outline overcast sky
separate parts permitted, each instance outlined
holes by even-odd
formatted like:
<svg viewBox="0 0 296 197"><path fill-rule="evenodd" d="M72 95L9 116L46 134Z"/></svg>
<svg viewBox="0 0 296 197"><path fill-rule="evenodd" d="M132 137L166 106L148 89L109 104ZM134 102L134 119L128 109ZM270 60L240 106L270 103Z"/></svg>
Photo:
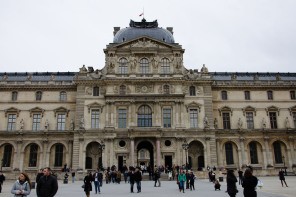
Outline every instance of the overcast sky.
<svg viewBox="0 0 296 197"><path fill-rule="evenodd" d="M101 69L104 65L105 60L103 50L107 44L113 42L113 27L118 26L122 28L129 26L130 19L141 21L140 15L144 7L146 21L151 21L157 19L160 27L173 27L175 41L185 48L184 63L185 68L200 69L204 63L210 71L225 72L296 72L296 0L290 0L159 0L114 0L110 1L90 0L0 0L0 72L21 72L72 71L77 72L82 65L92 66L96 69Z"/></svg>

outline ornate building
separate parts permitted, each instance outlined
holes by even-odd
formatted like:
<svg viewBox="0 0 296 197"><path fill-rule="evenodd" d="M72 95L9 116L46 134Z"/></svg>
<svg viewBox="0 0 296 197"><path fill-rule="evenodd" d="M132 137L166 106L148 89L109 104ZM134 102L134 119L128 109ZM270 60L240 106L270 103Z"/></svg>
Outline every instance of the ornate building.
<svg viewBox="0 0 296 197"><path fill-rule="evenodd" d="M296 73L212 73L203 65L201 69L187 70L183 64L184 48L174 41L173 28L159 28L157 21L147 22L143 18L142 22L130 21L130 27L122 29L114 27L114 40L104 50L106 59L105 66L101 70L83 66L79 72L35 73L0 73L0 155L3 171L7 173L22 170L34 173L40 168L47 166L57 170L63 168L64 164L76 170L96 169L100 165L105 167L115 165L120 168L124 165L182 165L186 163L194 170L204 171L207 165L211 167L239 169L251 164L258 174L274 174L279 168L286 167L288 171L294 171L296 167L295 140L296 114L295 92L296 88ZM183 150L184 139L188 144L188 150Z"/></svg>

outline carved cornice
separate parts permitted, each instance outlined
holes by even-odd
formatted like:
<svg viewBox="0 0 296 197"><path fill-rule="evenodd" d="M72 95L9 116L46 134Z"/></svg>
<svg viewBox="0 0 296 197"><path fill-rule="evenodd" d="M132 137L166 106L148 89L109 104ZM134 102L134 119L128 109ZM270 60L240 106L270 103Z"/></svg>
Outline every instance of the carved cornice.
<svg viewBox="0 0 296 197"><path fill-rule="evenodd" d="M192 108L198 108L200 113L201 109L201 106L203 106L199 103L192 101L194 102L188 103L190 104L185 105L188 113L189 111L189 109Z"/></svg>
<svg viewBox="0 0 296 197"><path fill-rule="evenodd" d="M280 108L273 105L271 106L270 106L266 108L265 108L267 116L269 116L269 112L277 112L279 117Z"/></svg>
<svg viewBox="0 0 296 197"><path fill-rule="evenodd" d="M7 114L11 113L15 113L17 117L18 117L21 110L20 110L16 108L13 107L9 108L3 111L5 111L5 117L7 117Z"/></svg>
<svg viewBox="0 0 296 197"><path fill-rule="evenodd" d="M36 108L33 108L29 110L30 112L30 116L31 118L33 113L37 113L41 114L41 116L42 118L45 111L44 109L38 107L34 107Z"/></svg>
<svg viewBox="0 0 296 197"><path fill-rule="evenodd" d="M249 105L250 106L247 106L243 108L242 109L244 117L246 113L247 112L254 112L254 113L256 117L256 110L257 112L256 108Z"/></svg>
<svg viewBox="0 0 296 197"><path fill-rule="evenodd" d="M233 109L227 106L223 106L225 107L222 107L218 109L220 117L222 114L222 112L230 112L232 117L233 112Z"/></svg>
<svg viewBox="0 0 296 197"><path fill-rule="evenodd" d="M293 114L291 113L296 112L296 105L293 106L289 108L288 107L291 117L292 115Z"/></svg>
<svg viewBox="0 0 296 197"><path fill-rule="evenodd" d="M103 112L103 107L105 106L96 102L95 102L93 103L92 103L88 105L87 104L88 109L88 113L90 113L90 110L93 109L100 109L101 113Z"/></svg>
<svg viewBox="0 0 296 197"><path fill-rule="evenodd" d="M68 118L69 111L71 111L63 107L58 107L60 108L56 108L54 111L55 115L56 118L57 113L65 113Z"/></svg>

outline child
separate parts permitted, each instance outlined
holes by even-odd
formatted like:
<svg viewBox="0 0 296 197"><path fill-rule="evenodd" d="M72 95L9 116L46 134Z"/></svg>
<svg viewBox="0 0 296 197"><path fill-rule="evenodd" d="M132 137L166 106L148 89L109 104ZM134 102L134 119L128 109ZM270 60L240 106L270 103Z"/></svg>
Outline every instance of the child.
<svg viewBox="0 0 296 197"><path fill-rule="evenodd" d="M216 190L220 190L221 185L220 184L218 180L216 179L214 183L215 192Z"/></svg>

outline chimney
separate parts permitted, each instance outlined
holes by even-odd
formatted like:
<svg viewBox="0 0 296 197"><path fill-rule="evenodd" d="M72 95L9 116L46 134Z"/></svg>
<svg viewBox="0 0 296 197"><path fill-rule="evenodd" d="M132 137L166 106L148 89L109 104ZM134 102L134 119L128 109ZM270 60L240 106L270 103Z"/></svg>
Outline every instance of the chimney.
<svg viewBox="0 0 296 197"><path fill-rule="evenodd" d="M114 27L113 35L115 36L116 34L120 29L120 27Z"/></svg>
<svg viewBox="0 0 296 197"><path fill-rule="evenodd" d="M173 27L167 27L167 29L173 36Z"/></svg>

